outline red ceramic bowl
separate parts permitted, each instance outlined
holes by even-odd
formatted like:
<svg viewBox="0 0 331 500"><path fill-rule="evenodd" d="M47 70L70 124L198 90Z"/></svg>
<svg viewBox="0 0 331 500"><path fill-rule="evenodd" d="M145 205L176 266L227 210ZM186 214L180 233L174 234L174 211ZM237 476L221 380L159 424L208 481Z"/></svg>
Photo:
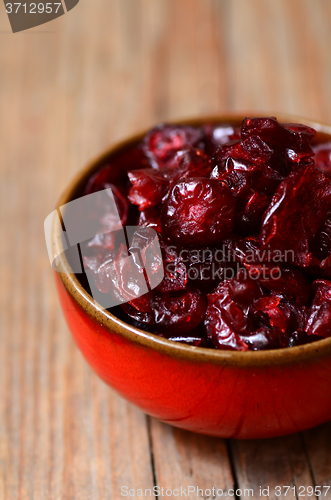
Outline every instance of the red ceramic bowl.
<svg viewBox="0 0 331 500"><path fill-rule="evenodd" d="M56 281L63 311L76 343L89 364L98 375L122 396L149 414L167 423L195 432L228 438L260 438L287 434L309 428L331 419L331 338L296 347L266 351L244 352L223 351L189 346L164 339L131 326L102 308L85 290L73 273L63 253L60 258L64 273L56 273ZM59 206L66 204L75 197L90 175L110 158L142 139L143 133L108 150L78 175L60 199ZM279 120L286 122L301 121L318 130L318 140L322 142L331 140L331 127L292 117L278 116ZM188 121L184 122L198 126L207 121L222 122L238 125L243 117L231 115ZM63 250L60 229L53 227L52 241L57 255ZM120 167L114 170L114 182L120 174Z"/></svg>

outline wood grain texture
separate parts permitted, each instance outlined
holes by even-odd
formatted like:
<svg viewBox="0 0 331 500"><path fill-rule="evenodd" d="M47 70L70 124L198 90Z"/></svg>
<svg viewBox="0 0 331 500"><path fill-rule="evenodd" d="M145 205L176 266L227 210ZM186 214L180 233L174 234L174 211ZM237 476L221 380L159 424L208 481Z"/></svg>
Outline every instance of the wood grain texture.
<svg viewBox="0 0 331 500"><path fill-rule="evenodd" d="M154 484L167 488L198 486L204 490L214 486L220 489L253 488L256 497L259 486L292 485L331 485L330 424L293 436L264 441L228 442L196 435L170 427L147 417L107 388L90 370L73 343L61 315L44 244L43 222L70 178L91 158L113 142L159 121L232 110L271 113L289 113L331 123L331 4L329 0L103 0L95 2L81 0L77 7L64 16L44 26L13 35L2 4L0 8L0 172L0 271L1 275L0 356L0 500L120 499L122 485L135 490L153 488Z"/></svg>
<svg viewBox="0 0 331 500"><path fill-rule="evenodd" d="M227 495L228 490L234 487L234 481L224 440L203 436L185 431L181 429L177 429L151 418L151 438L155 467L156 482L159 487L164 489L165 495L167 489L180 493L178 496L185 496L181 489L185 490L186 495L195 500L202 497L207 489L211 492L210 496L219 499L222 495L212 494L212 489L221 490Z"/></svg>
<svg viewBox="0 0 331 500"><path fill-rule="evenodd" d="M300 486L305 497L307 494L307 486L314 487L314 479L311 474L310 465L306 455L301 434L296 434L286 437L252 441L242 441L232 442L233 456L233 460L237 474L237 479L241 489L252 489L255 497L263 496L260 493L261 489L268 493L267 497L273 500L286 495L283 486L287 486L291 487L286 496L290 498L297 498ZM297 494L293 488L294 487L298 490ZM315 494L311 496L315 499Z"/></svg>

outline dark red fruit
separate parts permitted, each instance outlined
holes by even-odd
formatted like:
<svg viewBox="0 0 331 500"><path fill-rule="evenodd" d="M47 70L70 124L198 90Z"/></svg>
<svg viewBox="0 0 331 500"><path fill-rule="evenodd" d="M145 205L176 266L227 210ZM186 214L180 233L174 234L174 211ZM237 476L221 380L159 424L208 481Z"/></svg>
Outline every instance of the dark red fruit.
<svg viewBox="0 0 331 500"><path fill-rule="evenodd" d="M137 225L144 228L150 227L155 229L156 231L161 232L161 225L160 218L161 206L155 206L148 208L140 212Z"/></svg>
<svg viewBox="0 0 331 500"><path fill-rule="evenodd" d="M237 201L238 210L235 230L241 234L250 234L259 231L263 214L267 208L277 187L290 170L284 157L257 136L252 135L243 141L233 141L222 146L217 152L214 158L215 167L210 177L223 181L231 190Z"/></svg>
<svg viewBox="0 0 331 500"><path fill-rule="evenodd" d="M233 227L234 223L235 200L230 191L225 185L215 179L195 178L186 181L180 182L174 185L165 204L161 214L161 224L164 234L170 238L174 243L185 245L208 245L218 243L229 234Z"/></svg>
<svg viewBox="0 0 331 500"><path fill-rule="evenodd" d="M320 144L313 147L313 152L314 150L315 155L314 159L316 168L323 172L327 177L331 178L331 142L327 142L329 143Z"/></svg>
<svg viewBox="0 0 331 500"><path fill-rule="evenodd" d="M256 277L260 284L266 288L282 295L290 299L294 297L299 305L305 304L309 301L310 295L310 287L309 283L305 277L297 268L283 265L277 267L274 263L258 264L251 264L245 263L244 265L251 275Z"/></svg>
<svg viewBox="0 0 331 500"><path fill-rule="evenodd" d="M237 197L245 194L245 189L263 190L271 194L289 171L286 161L280 153L274 150L264 142L258 136L252 136L244 141L232 141L222 146L217 152L213 160L215 167L211 176L227 183Z"/></svg>
<svg viewBox="0 0 331 500"><path fill-rule="evenodd" d="M308 335L317 335L323 337L331 337L331 282L324 280L318 280L313 283L312 289L315 294L313 301L309 310L308 317L305 327L305 330Z"/></svg>
<svg viewBox="0 0 331 500"><path fill-rule="evenodd" d="M292 254L292 260L294 264L304 267L308 266L313 258L309 248L310 244L323 224L331 205L331 181L312 167L302 167L288 175L284 181L280 184L263 218L260 235L261 246L265 248L277 249L289 256Z"/></svg>
<svg viewBox="0 0 331 500"><path fill-rule="evenodd" d="M160 171L150 168L151 169L135 170L127 173L132 184L132 186L129 192L128 198L131 203L138 206L141 211L149 207L157 205L161 203L164 197L168 192L171 181L175 176L175 171L171 169L164 169Z"/></svg>
<svg viewBox="0 0 331 500"><path fill-rule="evenodd" d="M220 284L215 293L208 296L208 306L205 318L205 325L207 337L216 349L235 350L248 350L248 346L236 331L235 326L241 331L251 330L251 324L249 320L230 298L226 285Z"/></svg>
<svg viewBox="0 0 331 500"><path fill-rule="evenodd" d="M288 312L279 307L281 301L281 297L273 295L275 296L263 297L254 302L254 310L253 315L255 315L256 319L263 323L265 322L267 327L273 327L285 332L288 325L289 319L289 314L285 314ZM263 314L259 316L259 311Z"/></svg>
<svg viewBox="0 0 331 500"><path fill-rule="evenodd" d="M263 292L261 287L258 282L250 277L244 270L240 270L236 277L228 282L230 296L247 315L249 311L252 304L263 296Z"/></svg>
<svg viewBox="0 0 331 500"><path fill-rule="evenodd" d="M158 254L154 244L155 232L147 229L141 229L133 234L130 248L128 249L122 242L118 250L114 250L95 260L90 257L84 257L85 267L95 274L95 283L98 290L111 296L115 303L119 303L128 302L136 309L142 312L150 312L149 301L151 297L148 294L148 286L155 287L159 280L158 275L163 266L162 259ZM146 260L150 265L148 276L146 276L145 272Z"/></svg>
<svg viewBox="0 0 331 500"><path fill-rule="evenodd" d="M128 259L129 255L125 245L122 244L119 249L115 257L105 260L98 269L96 279L96 285L99 290L104 293L109 293L114 299L120 303L125 301L129 302L135 299L139 294L140 289L140 295L146 294L146 282L143 271L136 263Z"/></svg>
<svg viewBox="0 0 331 500"><path fill-rule="evenodd" d="M203 135L202 130L188 126L170 125L161 124L151 130L146 136L143 143L143 150L149 161L151 166L156 169L161 169L167 166L168 163L173 157L177 151L193 146L199 148L203 147Z"/></svg>
<svg viewBox="0 0 331 500"><path fill-rule="evenodd" d="M196 346L245 351L293 347L331 336L331 143L310 147L316 131L302 124L281 124L274 117L248 118L242 121L241 129L224 124L206 124L199 128L180 125L159 125L148 133L141 144L120 152L90 178L83 194L89 194L112 187L122 226L127 223L126 237L130 242L130 249L126 248L124 235L116 217L112 216L110 198L99 195L96 206L86 217L100 224L100 232L93 239L82 243L85 268L94 275L97 288L117 301L133 325L174 341ZM133 234L130 226L139 225Z"/></svg>
<svg viewBox="0 0 331 500"><path fill-rule="evenodd" d="M253 334L248 337L245 337L245 342L250 350L256 350L277 349L287 347L289 342L287 334L281 330L276 328L263 326L256 330Z"/></svg>
<svg viewBox="0 0 331 500"><path fill-rule="evenodd" d="M169 163L168 167L173 170L177 170L179 178L182 178L190 176L199 177L208 177L212 169L212 164L210 158L200 149L189 148L187 149L182 149L177 152Z"/></svg>
<svg viewBox="0 0 331 500"><path fill-rule="evenodd" d="M178 180L193 176L198 177L203 176L207 177L211 171L211 164L209 160L201 150L187 149L177 152L169 163L168 167L161 170L150 169L134 170L127 173L132 184L128 197L133 205L138 205L141 211L149 207L157 205L165 201L171 187Z"/></svg>
<svg viewBox="0 0 331 500"><path fill-rule="evenodd" d="M198 286L201 291L208 293L212 291L219 283L225 279L230 279L236 275L234 263L227 260L222 249L204 247L203 249L193 249L191 252L186 250L182 251L187 267L187 274L189 282Z"/></svg>
<svg viewBox="0 0 331 500"><path fill-rule="evenodd" d="M311 246L312 248L313 254L317 259L322 260L327 259L331 254L331 212L329 212L323 224L319 230Z"/></svg>
<svg viewBox="0 0 331 500"><path fill-rule="evenodd" d="M244 273L240 272L237 277L232 280L227 280L220 284L213 293L208 295L208 306L205 321L205 325L207 336L212 342L216 348L232 350L248 350L248 345L243 337L249 336L253 330L253 325L249 315L250 308L254 301L262 297L263 293L257 282L252 280Z"/></svg>
<svg viewBox="0 0 331 500"><path fill-rule="evenodd" d="M252 136L257 136L271 147L275 147L280 151L286 153L288 159L296 162L306 157L311 157L315 154L309 146L315 135L315 130L304 125L291 123L285 124L280 124L275 117L259 118L251 118L247 117L242 123L241 128L241 137L244 140Z"/></svg>
<svg viewBox="0 0 331 500"><path fill-rule="evenodd" d="M126 180L126 173L129 165L131 170L133 168L144 168L147 164L142 148L137 146L123 149L110 159L111 161L101 167L90 177L84 190L83 195L90 194L105 189L104 184L115 184L119 183L117 187Z"/></svg>
<svg viewBox="0 0 331 500"><path fill-rule="evenodd" d="M227 142L240 139L240 127L234 127L228 124L207 124L203 126L203 130L205 135L206 151L209 155L213 155L217 150L221 146Z"/></svg>
<svg viewBox="0 0 331 500"><path fill-rule="evenodd" d="M122 303L121 306L122 310L129 316L136 321L140 323L142 323L142 325L146 325L154 326L154 316L152 312L150 311L140 311L129 303Z"/></svg>
<svg viewBox="0 0 331 500"><path fill-rule="evenodd" d="M151 306L154 316L155 327L158 332L167 331L172 333L170 334L186 333L194 329L203 321L206 310L206 299L199 290L187 289L188 290L168 294L156 293L151 301Z"/></svg>
<svg viewBox="0 0 331 500"><path fill-rule="evenodd" d="M183 258L180 253L180 250L173 245L161 238L160 241L163 263L164 273L164 277L161 283L157 286L157 290L163 292L168 292L182 290L186 289L187 281L187 270Z"/></svg>
<svg viewBox="0 0 331 500"><path fill-rule="evenodd" d="M247 198L248 198L243 210L238 213L236 220L236 226L238 231L243 234L250 234L259 230L261 223L262 218L265 211L269 205L271 200L271 197L265 193L251 190Z"/></svg>
<svg viewBox="0 0 331 500"><path fill-rule="evenodd" d="M238 140L236 141L231 141L223 145L217 152L214 161L219 163L229 158L244 160L246 162L246 169L267 163L272 157L274 153L273 149L269 147L267 143L260 139L260 137L253 135L242 141Z"/></svg>
<svg viewBox="0 0 331 500"><path fill-rule="evenodd" d="M118 252L114 249L110 251L106 249L102 248L93 248L93 252L92 255L84 255L83 260L84 268L90 272L96 275L99 269L103 262L108 261L112 261L115 257Z"/></svg>
<svg viewBox="0 0 331 500"><path fill-rule="evenodd" d="M125 313L137 321L144 322L154 326L155 330L162 333L167 337L177 335L182 336L188 332L190 332L200 325L204 319L206 308L206 299L199 290L187 289L188 290L174 292L171 294L167 293L153 292L145 295L146 302L143 297L138 300L144 303L145 307L133 307L137 304L122 304L121 306ZM202 341L202 334L200 339Z"/></svg>

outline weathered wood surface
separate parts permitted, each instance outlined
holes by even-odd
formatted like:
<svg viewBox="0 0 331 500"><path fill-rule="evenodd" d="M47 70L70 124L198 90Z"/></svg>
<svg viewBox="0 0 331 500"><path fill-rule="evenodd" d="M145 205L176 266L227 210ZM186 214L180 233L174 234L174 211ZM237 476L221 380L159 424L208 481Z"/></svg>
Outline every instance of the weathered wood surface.
<svg viewBox="0 0 331 500"><path fill-rule="evenodd" d="M2 4L0 8L0 61L1 251L0 422L0 500L120 499L122 485L134 489L196 487L206 490L214 487L228 491L233 488L254 489L254 496L259 497L259 487L270 488L269 498L275 498L276 485L303 486L331 485L331 426L327 424L299 435L263 441L231 442L199 436L175 429L149 418L108 389L91 371L73 344L59 309L44 244L43 221L70 178L91 158L113 142L159 121L236 110L269 113L285 112L331 123L331 1L324 0L81 0L78 6L68 14L44 26L13 35ZM202 498L194 492L189 498Z"/></svg>

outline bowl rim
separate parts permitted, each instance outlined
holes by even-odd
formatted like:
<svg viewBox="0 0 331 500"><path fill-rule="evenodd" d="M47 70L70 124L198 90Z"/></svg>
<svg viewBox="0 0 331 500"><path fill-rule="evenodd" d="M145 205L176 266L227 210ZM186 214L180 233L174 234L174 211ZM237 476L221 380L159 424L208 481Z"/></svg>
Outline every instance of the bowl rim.
<svg viewBox="0 0 331 500"><path fill-rule="evenodd" d="M59 262L64 272L55 272L64 287L76 304L92 318L107 329L110 333L115 332L126 339L136 344L153 349L162 354L195 362L205 362L233 367L243 367L281 366L321 359L331 354L331 337L295 347L279 349L254 351L237 351L210 349L202 347L191 346L181 343L168 340L155 334L144 331L121 320L97 303L81 284L71 269L63 251L61 232L58 225L53 224L52 231L52 243L54 255L58 255ZM60 197L56 207L60 207L70 201L89 176L107 161L112 154L141 140L146 133L148 129L120 141L116 142L95 158L76 174ZM260 113L254 112L236 112L167 121L161 123L172 123L199 126L206 123L223 123L231 125L239 125L243 118L247 116L266 116L266 113ZM313 128L318 132L331 136L331 126L300 117L278 113L274 114L268 113L268 116L276 116L282 122L303 123Z"/></svg>

